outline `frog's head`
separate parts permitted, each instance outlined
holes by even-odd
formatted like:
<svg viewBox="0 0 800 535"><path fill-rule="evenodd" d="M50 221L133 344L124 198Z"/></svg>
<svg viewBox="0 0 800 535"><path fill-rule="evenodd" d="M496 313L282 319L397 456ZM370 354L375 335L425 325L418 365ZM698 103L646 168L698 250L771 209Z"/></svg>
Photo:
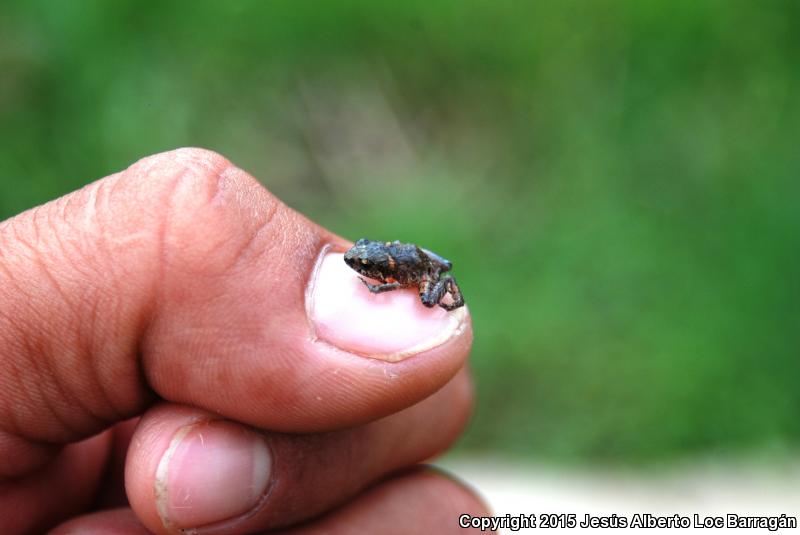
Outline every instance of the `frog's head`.
<svg viewBox="0 0 800 535"><path fill-rule="evenodd" d="M388 273L389 261L390 258L383 243L362 238L357 241L344 255L344 261L354 270L360 274L367 277L383 281Z"/></svg>

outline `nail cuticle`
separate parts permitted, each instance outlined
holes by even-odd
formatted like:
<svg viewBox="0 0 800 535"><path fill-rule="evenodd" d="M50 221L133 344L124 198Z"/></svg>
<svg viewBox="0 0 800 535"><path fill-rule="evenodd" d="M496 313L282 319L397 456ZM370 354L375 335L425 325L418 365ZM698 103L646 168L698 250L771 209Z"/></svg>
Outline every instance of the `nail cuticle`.
<svg viewBox="0 0 800 535"><path fill-rule="evenodd" d="M334 244L328 243L323 246L318 254L306 285L305 302L306 315L309 326L312 341L318 341L315 324L313 319L314 315L314 299L319 272L323 264L325 258L334 248Z"/></svg>
<svg viewBox="0 0 800 535"><path fill-rule="evenodd" d="M198 426L200 422L193 423L179 428L173 436L169 445L162 456L156 469L155 482L155 499L157 511L164 527L171 531L176 529L170 520L167 509L168 507L168 483L169 465L177 449L187 434L193 429Z"/></svg>

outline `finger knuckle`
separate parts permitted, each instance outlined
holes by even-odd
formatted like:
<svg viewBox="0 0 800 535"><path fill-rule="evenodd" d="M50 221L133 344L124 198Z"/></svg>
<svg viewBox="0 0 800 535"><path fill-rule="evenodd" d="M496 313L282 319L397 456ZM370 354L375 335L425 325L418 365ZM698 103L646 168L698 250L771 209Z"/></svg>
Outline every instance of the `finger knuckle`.
<svg viewBox="0 0 800 535"><path fill-rule="evenodd" d="M162 255L169 264L179 269L217 275L228 269L239 260L257 235L269 226L283 205L250 175L234 166L224 157L213 151L196 148L183 148L146 158L136 163L128 171L128 179L139 184L133 187L143 188L141 195L157 200L160 223L158 231L161 237ZM140 199L142 204L147 204L146 199Z"/></svg>

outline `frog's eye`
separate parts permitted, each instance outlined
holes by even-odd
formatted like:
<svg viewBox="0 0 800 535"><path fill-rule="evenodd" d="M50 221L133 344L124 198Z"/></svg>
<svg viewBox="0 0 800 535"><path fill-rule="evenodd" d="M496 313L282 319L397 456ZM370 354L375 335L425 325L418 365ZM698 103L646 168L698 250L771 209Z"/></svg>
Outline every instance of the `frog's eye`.
<svg viewBox="0 0 800 535"><path fill-rule="evenodd" d="M418 276L417 274L412 272L412 273L409 274L409 280L413 282L416 282L418 278Z"/></svg>

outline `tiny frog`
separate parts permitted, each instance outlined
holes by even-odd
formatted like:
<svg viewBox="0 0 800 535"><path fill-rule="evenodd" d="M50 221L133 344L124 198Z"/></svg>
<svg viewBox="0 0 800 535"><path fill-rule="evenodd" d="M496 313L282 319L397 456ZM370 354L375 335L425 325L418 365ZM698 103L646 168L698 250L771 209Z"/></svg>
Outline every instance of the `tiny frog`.
<svg viewBox="0 0 800 535"><path fill-rule="evenodd" d="M372 294L404 288L414 287L418 288L421 302L427 307L439 306L449 311L464 305L464 300L454 276L441 274L452 269L452 263L430 251L413 244L402 243L398 241L390 242L375 241L362 238L357 241L354 246L345 253L344 260L352 269L364 276L381 282L381 284L372 284L360 278ZM442 302L447 292L452 297L452 303Z"/></svg>

